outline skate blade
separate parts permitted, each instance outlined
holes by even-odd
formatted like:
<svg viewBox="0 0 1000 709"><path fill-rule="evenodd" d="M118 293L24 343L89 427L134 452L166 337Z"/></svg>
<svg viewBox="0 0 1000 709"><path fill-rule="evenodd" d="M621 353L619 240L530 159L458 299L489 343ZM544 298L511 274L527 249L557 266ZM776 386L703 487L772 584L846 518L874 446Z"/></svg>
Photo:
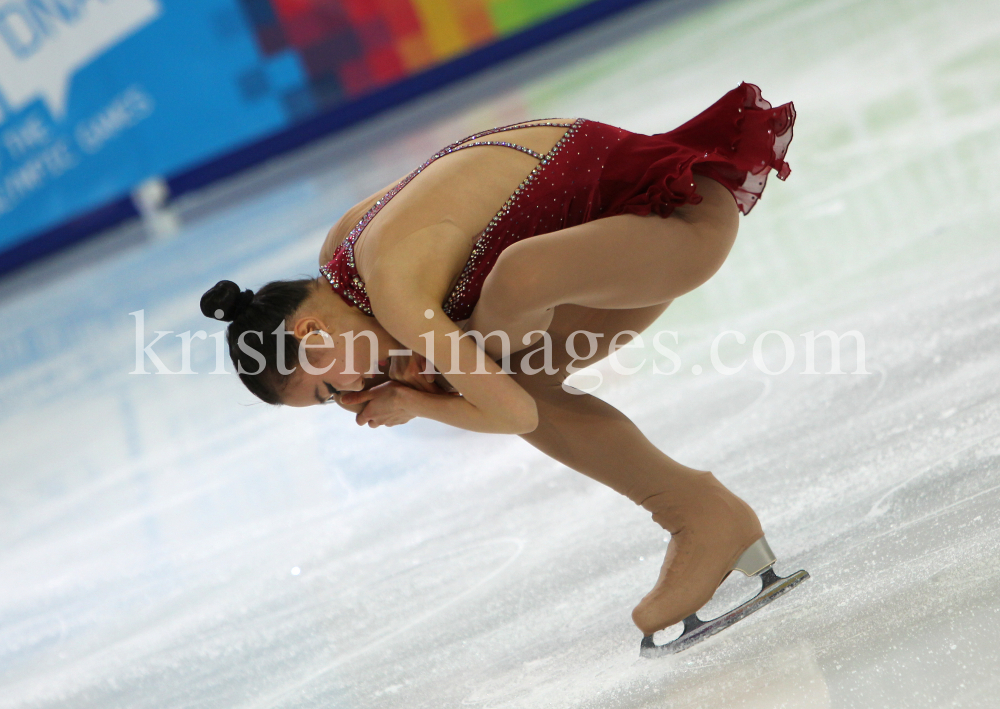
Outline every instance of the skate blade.
<svg viewBox="0 0 1000 709"><path fill-rule="evenodd" d="M773 568L769 567L759 574L762 581L762 589L754 598L717 618L704 622L695 613L685 618L683 631L680 637L662 645L656 645L651 634L643 638L640 649L640 656L648 658L653 658L681 652L727 628L768 604L810 577L807 571L801 570L787 577L781 577L774 573Z"/></svg>

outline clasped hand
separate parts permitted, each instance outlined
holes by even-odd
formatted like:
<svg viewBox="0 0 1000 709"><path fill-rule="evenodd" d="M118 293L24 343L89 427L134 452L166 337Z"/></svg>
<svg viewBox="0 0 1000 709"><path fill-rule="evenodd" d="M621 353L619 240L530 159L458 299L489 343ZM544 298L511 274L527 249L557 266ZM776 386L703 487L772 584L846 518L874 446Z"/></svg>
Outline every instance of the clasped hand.
<svg viewBox="0 0 1000 709"><path fill-rule="evenodd" d="M418 353L409 356L391 357L388 375L391 380L358 392L345 392L340 395L340 403L347 405L367 404L356 416L357 425L367 425L371 428L382 426L394 426L406 423L416 416L412 408L413 392L417 391L432 394L448 394L434 382L435 374L423 372L428 361Z"/></svg>

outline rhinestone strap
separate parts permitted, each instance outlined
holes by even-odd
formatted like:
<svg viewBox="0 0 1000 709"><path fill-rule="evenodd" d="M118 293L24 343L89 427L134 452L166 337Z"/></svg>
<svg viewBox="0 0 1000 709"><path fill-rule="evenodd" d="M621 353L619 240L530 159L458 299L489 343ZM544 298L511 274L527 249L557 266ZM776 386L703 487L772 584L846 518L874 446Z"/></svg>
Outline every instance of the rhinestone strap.
<svg viewBox="0 0 1000 709"><path fill-rule="evenodd" d="M485 130L467 137L462 140L452 144L452 146L460 145L470 140L475 140L481 137L496 133L532 127L560 127L569 128L574 124L556 123L546 119L538 119L538 121L527 121Z"/></svg>
<svg viewBox="0 0 1000 709"><path fill-rule="evenodd" d="M530 155L540 161L544 156L529 148L513 143L502 141L477 141L472 143L462 144L455 148L450 152L456 152L468 148L489 145L506 147L515 149Z"/></svg>

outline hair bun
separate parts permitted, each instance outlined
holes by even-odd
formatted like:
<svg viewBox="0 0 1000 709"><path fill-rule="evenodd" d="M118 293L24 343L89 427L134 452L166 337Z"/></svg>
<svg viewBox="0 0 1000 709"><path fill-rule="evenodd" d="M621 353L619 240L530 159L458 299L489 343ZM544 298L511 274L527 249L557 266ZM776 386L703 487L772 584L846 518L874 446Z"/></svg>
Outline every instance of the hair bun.
<svg viewBox="0 0 1000 709"><path fill-rule="evenodd" d="M201 311L207 317L230 322L234 321L250 304L254 297L253 291L248 289L242 292L236 283L224 279L204 293L200 302Z"/></svg>

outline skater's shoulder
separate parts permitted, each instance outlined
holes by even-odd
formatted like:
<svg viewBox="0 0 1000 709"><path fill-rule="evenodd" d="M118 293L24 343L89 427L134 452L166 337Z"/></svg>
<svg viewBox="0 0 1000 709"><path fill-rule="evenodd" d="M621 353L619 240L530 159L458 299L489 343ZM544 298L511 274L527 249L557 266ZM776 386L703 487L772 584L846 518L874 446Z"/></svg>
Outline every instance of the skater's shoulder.
<svg viewBox="0 0 1000 709"><path fill-rule="evenodd" d="M386 188L367 197L345 211L338 221L329 229L320 250L319 259L320 266L327 264L333 257L335 251L358 225L375 203L383 197L390 188Z"/></svg>

